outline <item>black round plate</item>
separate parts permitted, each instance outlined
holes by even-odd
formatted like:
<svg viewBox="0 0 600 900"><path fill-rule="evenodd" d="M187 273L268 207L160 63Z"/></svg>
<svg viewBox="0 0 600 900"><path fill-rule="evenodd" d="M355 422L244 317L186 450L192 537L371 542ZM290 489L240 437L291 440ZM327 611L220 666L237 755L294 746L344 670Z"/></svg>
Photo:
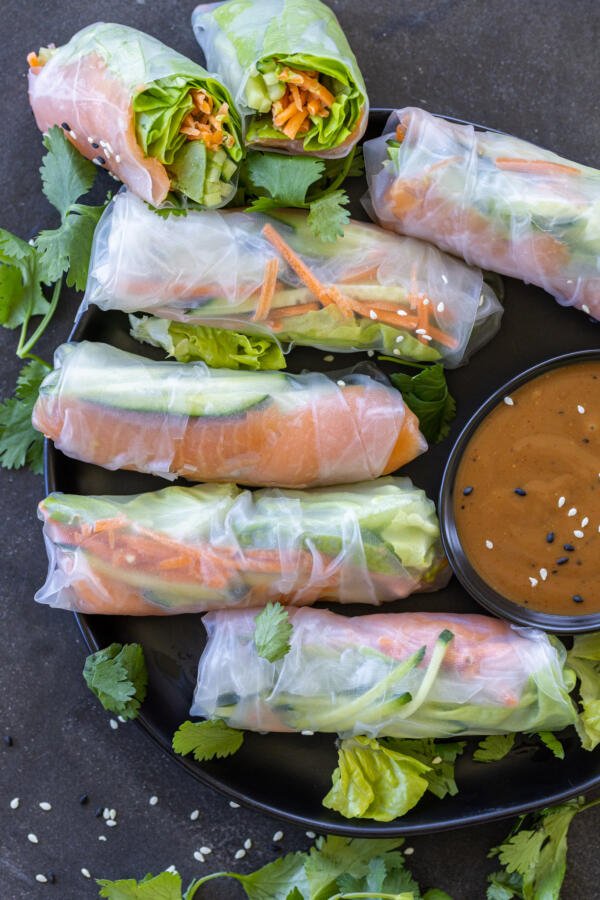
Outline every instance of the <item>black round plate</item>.
<svg viewBox="0 0 600 900"><path fill-rule="evenodd" d="M333 735L247 735L242 749L231 758L202 763L173 755L170 740L178 725L188 717L199 657L206 641L200 615L147 618L80 615L76 618L91 651L115 642L140 642L144 647L149 673L148 695L138 720L144 730L194 777L241 803L319 831L366 837L382 837L446 829L520 813L567 798L600 783L600 753L583 752L573 729L564 733L565 761L556 760L547 749L533 743L523 746L500 762L489 764L473 763L468 749L455 767L459 794L440 800L429 794L407 816L390 823L345 819L321 806L337 759ZM458 414L448 438L402 470L436 499L447 456L462 427L486 397L518 372L546 358L571 351L599 346L600 331L593 321L578 311L562 308L544 291L507 278L504 317L500 333L463 368L448 374L449 386L458 403ZM85 494L130 494L164 487L166 483L151 476L121 471L111 472L67 458L48 443L46 457L46 489ZM156 358L160 355L129 338L127 317L120 313L102 313L92 307L78 324L71 338L107 342L123 349ZM385 606L387 611L483 612L454 578L446 589L430 595L418 595ZM348 367L365 359L364 354L337 354L334 363L324 363L324 352L299 347L287 358L290 372L308 369L325 371ZM366 189L362 178L349 182L354 217L365 220L359 199ZM390 111L374 109L371 113L367 138L379 135ZM369 606L339 607L335 611L349 616L373 612ZM381 363L382 370L393 371L393 364Z"/></svg>

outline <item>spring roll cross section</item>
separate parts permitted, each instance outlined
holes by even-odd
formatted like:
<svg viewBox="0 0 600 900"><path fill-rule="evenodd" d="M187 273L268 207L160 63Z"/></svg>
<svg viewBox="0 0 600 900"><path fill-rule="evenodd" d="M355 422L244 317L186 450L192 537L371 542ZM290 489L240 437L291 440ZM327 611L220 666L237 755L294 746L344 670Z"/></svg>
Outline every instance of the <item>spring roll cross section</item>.
<svg viewBox="0 0 600 900"><path fill-rule="evenodd" d="M427 448L414 415L405 405L400 393L388 384L366 375L349 373L336 382L317 372L298 376L275 372L249 372L209 368L202 363L155 362L100 343L63 344L56 352L54 369L43 382L33 413L33 424L67 455L111 469L128 469L172 478L178 475L194 481L236 481L250 485L302 487L360 481L391 473Z"/></svg>
<svg viewBox="0 0 600 900"><path fill-rule="evenodd" d="M377 603L407 596L410 592L435 590L447 582L450 572L442 553L434 504L406 478L386 478L375 482L301 492L276 490L242 491L234 485L200 485L192 487L169 487L157 492L128 497L98 497L52 494L39 505L49 560L49 577L35 599L53 606L83 612L134 615L160 615L265 605L269 600L304 606L322 598L344 603L361 602Z"/></svg>
<svg viewBox="0 0 600 900"><path fill-rule="evenodd" d="M559 642L534 629L519 628L487 616L432 613L381 614L348 618L323 610L302 609L289 612L293 627L290 651L274 664L258 656L253 640L255 611L211 612L203 619L210 639L200 661L192 715L223 718L232 727L260 731L303 731L404 738L443 738L513 732L557 731L575 722L576 714L568 693L574 686L570 671L565 668L566 651Z"/></svg>
<svg viewBox="0 0 600 900"><path fill-rule="evenodd" d="M477 130L472 126L448 122L419 108L406 108L392 113L382 136L365 144L366 173L370 191L368 205L379 223L398 232L429 240L445 250L463 257L467 262L541 286L563 305L572 305L600 319L600 171L565 159L556 154L509 135Z"/></svg>
<svg viewBox="0 0 600 900"><path fill-rule="evenodd" d="M57 124L82 154L108 170L146 201L155 205L161 204L173 188L206 207L218 207L229 201L235 191L238 166L242 158L241 121L229 93L222 83L200 66L145 33L123 25L98 22L83 29L61 48L48 47L29 55L29 98L39 129L45 131Z"/></svg>

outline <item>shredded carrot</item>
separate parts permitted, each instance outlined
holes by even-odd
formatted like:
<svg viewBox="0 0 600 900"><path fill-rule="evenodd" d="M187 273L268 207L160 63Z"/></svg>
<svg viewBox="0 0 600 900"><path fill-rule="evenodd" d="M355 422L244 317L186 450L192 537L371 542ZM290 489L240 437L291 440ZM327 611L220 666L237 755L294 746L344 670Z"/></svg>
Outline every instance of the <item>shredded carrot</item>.
<svg viewBox="0 0 600 900"><path fill-rule="evenodd" d="M223 144L229 148L236 142L233 135L224 131L223 123L228 117L228 103L222 103L216 114L213 114L214 100L202 90L195 90L190 92L194 107L184 118L179 131L191 140L200 140L210 149L216 150Z"/></svg>
<svg viewBox="0 0 600 900"><path fill-rule="evenodd" d="M290 92L292 96L295 105L298 110L302 112L303 108L302 99L298 88L294 83L290 87Z"/></svg>
<svg viewBox="0 0 600 900"><path fill-rule="evenodd" d="M33 68L43 65L40 60L37 54L32 50L27 56L27 62L30 67Z"/></svg>
<svg viewBox="0 0 600 900"><path fill-rule="evenodd" d="M185 568L189 566L191 561L189 555L184 555L177 557L172 557L162 560L157 567L161 570L168 570Z"/></svg>
<svg viewBox="0 0 600 900"><path fill-rule="evenodd" d="M331 302L327 289L316 277L309 268L297 255L276 230L267 222L262 231L264 236L279 253L309 290L325 305Z"/></svg>
<svg viewBox="0 0 600 900"><path fill-rule="evenodd" d="M581 170L572 166L545 160L531 160L515 158L500 157L495 159L495 163L498 168L509 171L520 172L526 174L544 174L555 175L560 174L581 175Z"/></svg>
<svg viewBox="0 0 600 900"><path fill-rule="evenodd" d="M254 321L262 321L268 318L269 313L276 287L279 268L279 261L277 257L271 257L266 262L261 290L259 300L253 318Z"/></svg>
<svg viewBox="0 0 600 900"><path fill-rule="evenodd" d="M429 333L427 327L429 322L428 309L428 304L425 304L425 298L419 294L416 299L417 307L417 326L419 329L424 328L428 334Z"/></svg>
<svg viewBox="0 0 600 900"><path fill-rule="evenodd" d="M302 110L296 112L288 121L286 125L281 129L286 136L293 140L304 123L308 116L308 112L306 110Z"/></svg>
<svg viewBox="0 0 600 900"><path fill-rule="evenodd" d="M127 523L128 519L124 516L118 516L105 519L100 519L96 520L93 526L93 533L100 533L104 531L109 531L121 527Z"/></svg>
<svg viewBox="0 0 600 900"><path fill-rule="evenodd" d="M275 320L304 314L312 311L316 311L323 307L316 301L312 301L301 304L297 304L293 306L283 307L271 310L270 317Z"/></svg>
<svg viewBox="0 0 600 900"><path fill-rule="evenodd" d="M283 68L278 76L279 80L287 82L294 84L299 85L303 83L303 74L288 67Z"/></svg>
<svg viewBox="0 0 600 900"><path fill-rule="evenodd" d="M398 142L402 143L406 135L406 129L403 124L399 123L396 128L395 137Z"/></svg>
<svg viewBox="0 0 600 900"><path fill-rule="evenodd" d="M376 278L379 268L378 264L355 272L350 275L342 278L340 283L346 284L359 283L367 279L372 279Z"/></svg>
<svg viewBox="0 0 600 900"><path fill-rule="evenodd" d="M304 74L300 83L305 90L318 97L321 102L326 106L331 107L335 101L334 95L322 84L316 79Z"/></svg>
<svg viewBox="0 0 600 900"><path fill-rule="evenodd" d="M297 113L297 109L295 104L292 100L289 105L283 108L279 114L274 117L274 124L279 127L286 123L289 119Z"/></svg>

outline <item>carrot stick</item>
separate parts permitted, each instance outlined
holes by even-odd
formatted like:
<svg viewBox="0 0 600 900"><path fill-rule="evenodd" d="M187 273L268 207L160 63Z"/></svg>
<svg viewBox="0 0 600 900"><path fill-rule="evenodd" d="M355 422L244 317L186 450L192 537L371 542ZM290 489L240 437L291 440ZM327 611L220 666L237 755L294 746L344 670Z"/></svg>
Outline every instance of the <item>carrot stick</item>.
<svg viewBox="0 0 600 900"><path fill-rule="evenodd" d="M271 257L266 262L262 286L258 303L253 318L254 321L262 321L268 317L276 287L279 267L279 261L277 257Z"/></svg>
<svg viewBox="0 0 600 900"><path fill-rule="evenodd" d="M346 284L358 283L366 279L374 279L377 275L379 267L377 264L368 268L361 270L341 279L341 283Z"/></svg>
<svg viewBox="0 0 600 900"><path fill-rule="evenodd" d="M296 137L298 131L308 116L308 112L306 110L296 111L294 116L291 117L285 126L281 129L286 136L292 140Z"/></svg>
<svg viewBox="0 0 600 900"><path fill-rule="evenodd" d="M281 307L271 311L271 319L276 320L283 318L294 316L317 310L322 308L318 302L313 301L307 303L286 307Z"/></svg>
<svg viewBox="0 0 600 900"><path fill-rule="evenodd" d="M189 566L191 561L190 557L186 555L183 555L178 557L170 557L161 561L158 565L159 570L168 570L185 568Z"/></svg>
<svg viewBox="0 0 600 900"><path fill-rule="evenodd" d="M287 67L283 68L278 77L280 80L298 85L301 85L303 82L303 77L302 73L293 70Z"/></svg>
<svg viewBox="0 0 600 900"><path fill-rule="evenodd" d="M100 533L107 530L112 530L120 527L126 524L128 520L125 516L118 516L105 519L99 519L94 522L93 529L94 533Z"/></svg>
<svg viewBox="0 0 600 900"><path fill-rule="evenodd" d="M498 168L509 171L520 172L526 174L543 174L556 175L560 174L581 175L581 170L569 165L545 160L531 160L515 158L500 157L495 159L495 163Z"/></svg>
<svg viewBox="0 0 600 900"><path fill-rule="evenodd" d="M287 107L284 107L280 113L275 116L274 121L275 126L280 127L284 124L295 115L296 115L298 111L295 104L292 100Z"/></svg>
<svg viewBox="0 0 600 900"><path fill-rule="evenodd" d="M291 84L289 88L294 103L298 111L303 111L303 105L298 86Z"/></svg>
<svg viewBox="0 0 600 900"><path fill-rule="evenodd" d="M304 74L300 83L302 87L310 93L318 97L325 106L331 107L335 100L334 95L323 85L316 79Z"/></svg>

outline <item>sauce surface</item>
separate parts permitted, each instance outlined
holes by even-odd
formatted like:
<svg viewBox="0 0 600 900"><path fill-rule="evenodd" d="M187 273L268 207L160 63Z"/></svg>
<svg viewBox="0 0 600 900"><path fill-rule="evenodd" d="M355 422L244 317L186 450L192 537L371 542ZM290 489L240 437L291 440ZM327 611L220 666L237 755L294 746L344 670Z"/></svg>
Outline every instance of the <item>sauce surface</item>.
<svg viewBox="0 0 600 900"><path fill-rule="evenodd" d="M477 429L465 449L457 471L454 488L454 513L460 542L474 569L491 587L510 600L540 612L562 615L584 615L600 611L600 359L567 365L549 371L528 382L496 406Z"/></svg>

